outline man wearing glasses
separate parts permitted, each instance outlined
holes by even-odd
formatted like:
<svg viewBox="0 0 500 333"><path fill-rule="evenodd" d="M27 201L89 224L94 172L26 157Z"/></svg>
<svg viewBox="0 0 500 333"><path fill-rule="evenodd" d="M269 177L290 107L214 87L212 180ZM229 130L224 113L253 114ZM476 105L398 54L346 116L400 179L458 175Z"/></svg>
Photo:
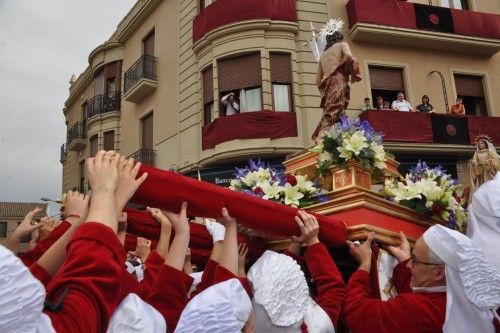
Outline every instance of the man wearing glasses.
<svg viewBox="0 0 500 333"><path fill-rule="evenodd" d="M358 269L351 277L348 284L344 312L348 326L353 333L362 332L403 332L408 333L415 332L442 332L442 328L445 321L446 305L446 286L445 265L424 241L422 237L417 240L412 252L408 241L402 231L400 235L401 245L397 247L392 246L388 248L399 261L393 272L393 282L399 295L385 302L371 296L370 279L373 233L369 235L367 240L360 246L348 241L350 252L360 265Z"/></svg>

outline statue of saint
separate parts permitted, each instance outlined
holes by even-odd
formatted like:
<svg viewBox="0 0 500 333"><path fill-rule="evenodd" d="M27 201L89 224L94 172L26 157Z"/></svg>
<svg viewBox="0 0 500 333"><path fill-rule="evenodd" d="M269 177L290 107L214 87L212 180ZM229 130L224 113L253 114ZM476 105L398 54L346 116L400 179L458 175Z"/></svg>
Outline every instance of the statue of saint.
<svg viewBox="0 0 500 333"><path fill-rule="evenodd" d="M337 122L348 106L350 98L350 88L348 84L350 78L351 83L359 82L361 78L358 61L352 55L349 45L343 41L343 36L340 31L344 23L340 20L330 20L323 28L320 33L326 40L326 45L323 53L320 58L316 80L317 86L321 94L321 106L323 109L323 115L312 136L313 141L320 135L320 133L330 128Z"/></svg>
<svg viewBox="0 0 500 333"><path fill-rule="evenodd" d="M498 171L500 171L500 157L497 153L491 139L485 135L479 135L477 139L476 151L473 157L469 162L471 184L470 197L471 198L477 188L486 182L493 179Z"/></svg>

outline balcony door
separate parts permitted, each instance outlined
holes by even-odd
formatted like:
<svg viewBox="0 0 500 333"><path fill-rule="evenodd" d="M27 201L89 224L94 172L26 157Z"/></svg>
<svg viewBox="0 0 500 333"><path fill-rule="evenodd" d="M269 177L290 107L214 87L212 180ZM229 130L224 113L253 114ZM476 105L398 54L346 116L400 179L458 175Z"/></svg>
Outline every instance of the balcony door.
<svg viewBox="0 0 500 333"><path fill-rule="evenodd" d="M154 42L155 36L155 30L152 30L143 40L143 54L145 55L154 56L155 46L155 40Z"/></svg>
<svg viewBox="0 0 500 333"><path fill-rule="evenodd" d="M468 0L441 0L441 3L442 7L451 8L456 9L467 10L471 9L469 7Z"/></svg>
<svg viewBox="0 0 500 333"><path fill-rule="evenodd" d="M457 92L457 97L462 98L462 102L468 115L472 115L487 116L488 114L487 110L483 85L483 76L466 75L462 75L456 74L454 76L456 90Z"/></svg>
<svg viewBox="0 0 500 333"><path fill-rule="evenodd" d="M153 113L151 113L145 117L141 119L141 134L142 138L141 143L142 149L147 149L152 150L154 145L153 142Z"/></svg>
<svg viewBox="0 0 500 333"><path fill-rule="evenodd" d="M369 76L371 88L372 97L372 101L376 101L377 96L381 96L383 100L392 103L392 101L396 100L398 92L402 92L405 93L404 82L403 69L401 68L378 66L369 66Z"/></svg>

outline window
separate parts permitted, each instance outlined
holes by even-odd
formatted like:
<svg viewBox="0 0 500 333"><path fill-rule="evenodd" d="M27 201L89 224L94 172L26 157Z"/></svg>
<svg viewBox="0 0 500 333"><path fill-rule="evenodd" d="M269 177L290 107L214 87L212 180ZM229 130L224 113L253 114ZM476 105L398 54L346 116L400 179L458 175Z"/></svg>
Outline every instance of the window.
<svg viewBox="0 0 500 333"><path fill-rule="evenodd" d="M105 86L105 71L103 67L94 77L94 96L96 96L104 94Z"/></svg>
<svg viewBox="0 0 500 333"><path fill-rule="evenodd" d="M270 53L270 63L273 103L273 109L276 111L291 111L291 88L292 80L291 59L290 54L276 53Z"/></svg>
<svg viewBox="0 0 500 333"><path fill-rule="evenodd" d="M77 189L81 192L84 192L85 180L85 160L79 162L79 174L80 178L79 183L79 189Z"/></svg>
<svg viewBox="0 0 500 333"><path fill-rule="evenodd" d="M398 92L405 92L404 85L403 72L402 68L387 67L379 66L369 66L369 72L371 88L372 100L375 101L377 96L382 96L384 100L390 103L395 100L396 100Z"/></svg>
<svg viewBox="0 0 500 333"><path fill-rule="evenodd" d="M204 124L209 124L212 120L212 112L214 108L214 101L213 94L214 96L213 87L213 69L211 65L202 71L203 95L203 118Z"/></svg>
<svg viewBox="0 0 500 333"><path fill-rule="evenodd" d="M456 9L469 10L469 5L467 0L441 0L441 4L443 7L452 8Z"/></svg>
<svg viewBox="0 0 500 333"><path fill-rule="evenodd" d="M262 94L261 87L262 81L260 59L260 53L255 53L218 60L218 72L219 90L220 94L219 99L230 92L235 92L237 99L239 99L240 112L258 111L262 110ZM225 114L225 109L224 104L220 103L221 114Z"/></svg>
<svg viewBox="0 0 500 333"><path fill-rule="evenodd" d="M208 6L213 2L215 2L215 0L199 0L200 12Z"/></svg>
<svg viewBox="0 0 500 333"><path fill-rule="evenodd" d="M155 44L155 40L154 42L155 36L155 30L152 30L143 40L143 54L145 55L154 56Z"/></svg>
<svg viewBox="0 0 500 333"><path fill-rule="evenodd" d="M104 132L104 150L108 151L109 150L114 150L114 145L115 131L106 131L108 132Z"/></svg>
<svg viewBox="0 0 500 333"><path fill-rule="evenodd" d="M457 96L461 98L467 114L472 115L477 115L488 116L485 99L483 85L483 77L481 76L468 75L454 74L455 86L456 86Z"/></svg>
<svg viewBox="0 0 500 333"><path fill-rule="evenodd" d="M141 143L142 145L142 149L153 149L153 113L150 113L150 114L141 119L141 131L142 139Z"/></svg>
<svg viewBox="0 0 500 333"><path fill-rule="evenodd" d="M0 222L0 238L7 238L7 229L8 223L6 222Z"/></svg>
<svg viewBox="0 0 500 333"><path fill-rule="evenodd" d="M116 78L114 77L110 77L108 78L107 79L106 86L106 90L107 94L109 97L113 97L113 94L116 90Z"/></svg>
<svg viewBox="0 0 500 333"><path fill-rule="evenodd" d="M82 121L85 122L88 118L88 103L86 100L83 105L82 103ZM85 126L84 127L85 129Z"/></svg>
<svg viewBox="0 0 500 333"><path fill-rule="evenodd" d="M96 134L89 139L90 145L90 157L94 157L97 153L98 149L98 135Z"/></svg>

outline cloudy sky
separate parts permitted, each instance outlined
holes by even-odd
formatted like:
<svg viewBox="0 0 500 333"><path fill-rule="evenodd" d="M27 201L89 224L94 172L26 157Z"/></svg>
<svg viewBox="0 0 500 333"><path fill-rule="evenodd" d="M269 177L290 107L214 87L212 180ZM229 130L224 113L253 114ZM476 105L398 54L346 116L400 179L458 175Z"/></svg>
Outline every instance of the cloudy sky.
<svg viewBox="0 0 500 333"><path fill-rule="evenodd" d="M134 4L134 0L0 0L0 197L0 201L38 201L42 196L59 197L61 189L62 167L59 162L60 146L65 140L65 128L62 108L65 100L68 96L69 80L72 73L79 74L86 68L90 51L110 37L119 22Z"/></svg>

